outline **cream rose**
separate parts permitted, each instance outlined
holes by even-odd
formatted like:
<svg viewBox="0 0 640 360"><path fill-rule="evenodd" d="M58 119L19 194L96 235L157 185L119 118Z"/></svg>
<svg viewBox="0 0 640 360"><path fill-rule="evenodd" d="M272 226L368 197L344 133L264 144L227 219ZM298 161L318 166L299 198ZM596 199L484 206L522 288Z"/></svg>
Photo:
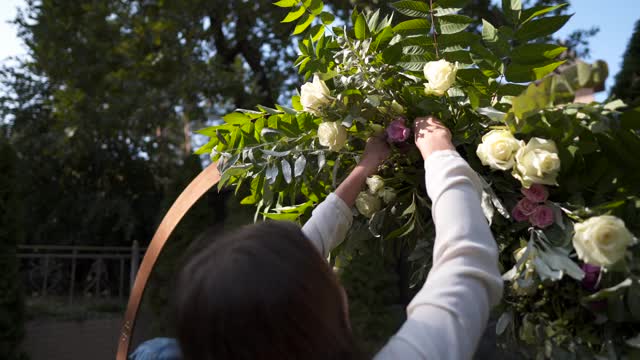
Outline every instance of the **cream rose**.
<svg viewBox="0 0 640 360"><path fill-rule="evenodd" d="M323 81L316 75L314 75L313 82L302 85L300 100L303 110L313 114L317 116L321 115L320 109L324 106L330 104L333 98L330 96L330 92L324 81Z"/></svg>
<svg viewBox="0 0 640 360"><path fill-rule="evenodd" d="M605 267L614 264L623 258L627 247L635 241L633 236L627 228L622 220L614 216L606 215L589 218L584 222L575 224L574 228L573 245L579 258L586 263Z"/></svg>
<svg viewBox="0 0 640 360"><path fill-rule="evenodd" d="M446 92L453 84L455 81L456 75L458 68L458 63L453 64L443 59L438 61L432 61L427 63L424 68L424 73L425 77L428 82L425 86L425 94L430 95L443 96Z"/></svg>
<svg viewBox="0 0 640 360"><path fill-rule="evenodd" d="M330 150L334 151L338 151L345 145L347 137L347 131L340 123L336 122L325 122L320 124L317 132L319 143L323 146L329 147Z"/></svg>
<svg viewBox="0 0 640 360"><path fill-rule="evenodd" d="M377 194L379 191L383 189L384 185L384 181L381 177L377 175L372 175L374 176L371 176L366 179L366 183L368 186L369 190L371 194Z"/></svg>
<svg viewBox="0 0 640 360"><path fill-rule="evenodd" d="M378 197L367 192L360 192L357 197L355 203L357 209L364 217L371 218L375 212L379 211L381 207L381 202Z"/></svg>
<svg viewBox="0 0 640 360"><path fill-rule="evenodd" d="M526 145L518 150L515 156L516 164L513 170L513 176L520 180L523 186L527 188L534 184L557 185L556 179L559 172L561 164L557 147L554 141L538 138L532 138Z"/></svg>
<svg viewBox="0 0 640 360"><path fill-rule="evenodd" d="M503 170L510 170L515 164L515 155L520 148L524 147L524 142L515 138L510 131L504 130L493 130L482 136L482 143L478 145L476 152L483 165L488 166L494 169Z"/></svg>

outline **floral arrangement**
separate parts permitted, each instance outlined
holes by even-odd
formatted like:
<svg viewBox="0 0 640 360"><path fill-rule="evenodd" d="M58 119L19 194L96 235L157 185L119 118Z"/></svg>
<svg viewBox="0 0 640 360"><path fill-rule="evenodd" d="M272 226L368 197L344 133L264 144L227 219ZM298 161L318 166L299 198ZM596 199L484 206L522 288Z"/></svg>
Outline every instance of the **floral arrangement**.
<svg viewBox="0 0 640 360"><path fill-rule="evenodd" d="M238 110L224 117L224 124L199 131L211 138L198 152L211 154L223 176L218 186L234 186L243 203L256 206L256 217L302 222L356 164L369 136L384 136L393 147L393 154L355 201L358 215L352 235L334 254L338 264L359 248L370 246L362 232L383 240L384 247L405 249L414 284L421 284L429 270L434 233L425 189L422 159L412 143L411 119L433 113L451 130L457 149L476 171L483 185L482 204L501 251L500 262L507 285L502 305L497 310L496 331L503 346L517 348L531 358L632 358L640 353L640 262L636 234L640 234L640 160L640 109L629 109L620 101L584 104L571 102L575 91L604 81L607 66L600 62L590 65L579 61L569 66L559 56L567 49L544 41L570 19L566 16L548 16L559 7L522 8L520 1L503 1L503 15L509 25L497 28L484 19L480 33L469 30L473 20L458 13L465 0L395 1L391 13L353 11L350 26L332 27L334 16L317 0L281 0L274 4L290 10L283 22L294 22L300 53L295 65L307 80L289 106L259 107L255 110Z"/></svg>

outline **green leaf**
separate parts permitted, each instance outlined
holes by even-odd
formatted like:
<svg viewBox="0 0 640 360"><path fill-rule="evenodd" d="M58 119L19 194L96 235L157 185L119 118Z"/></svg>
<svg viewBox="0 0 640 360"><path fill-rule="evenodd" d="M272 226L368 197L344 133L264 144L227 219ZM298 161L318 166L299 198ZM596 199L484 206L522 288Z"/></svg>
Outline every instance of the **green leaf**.
<svg viewBox="0 0 640 360"><path fill-rule="evenodd" d="M430 22L425 19L414 19L406 21L400 23L393 28L394 32L395 32L403 36L414 35L428 34L430 30L431 26Z"/></svg>
<svg viewBox="0 0 640 360"><path fill-rule="evenodd" d="M296 6L294 5L298 4L298 0L281 0L273 4L274 5L280 7L284 7L284 8Z"/></svg>
<svg viewBox="0 0 640 360"><path fill-rule="evenodd" d="M466 16L462 15L447 15L443 16L439 16L436 21L437 28L438 30L438 34L454 34L465 30L473 21L472 19Z"/></svg>
<svg viewBox="0 0 640 360"><path fill-rule="evenodd" d="M521 15L522 9L522 5L521 0L502 0L502 9L508 21L513 24L518 24Z"/></svg>
<svg viewBox="0 0 640 360"><path fill-rule="evenodd" d="M309 6L307 6L307 8L312 14L313 15L317 16L318 15L321 13L324 7L324 3L320 0L312 0Z"/></svg>
<svg viewBox="0 0 640 360"><path fill-rule="evenodd" d="M302 214L298 213L262 213L263 216L269 219L280 221L294 221L298 219Z"/></svg>
<svg viewBox="0 0 640 360"><path fill-rule="evenodd" d="M384 48L389 44L394 35L393 31L391 27L386 27L377 35L372 45L371 46L371 50L375 51L379 49Z"/></svg>
<svg viewBox="0 0 640 360"><path fill-rule="evenodd" d="M516 31L515 36L516 39L522 41L527 41L551 35L564 26L573 15L563 15L559 16L547 17L531 21L523 25Z"/></svg>
<svg viewBox="0 0 640 360"><path fill-rule="evenodd" d="M466 47L479 42L480 36L472 32L461 32L453 34L442 34L437 37L438 45L442 47L457 46ZM433 45L432 39L428 37L427 41L429 41L428 45Z"/></svg>
<svg viewBox="0 0 640 360"><path fill-rule="evenodd" d="M223 117L224 121L229 124L243 124L248 121L250 120L249 117L241 113L235 112L228 114Z"/></svg>
<svg viewBox="0 0 640 360"><path fill-rule="evenodd" d="M552 80L549 77L539 84L533 83L529 85L524 93L512 99L512 109L517 118L521 120L526 119L529 115L547 107L552 103L550 92Z"/></svg>
<svg viewBox="0 0 640 360"><path fill-rule="evenodd" d="M527 44L519 46L513 49L511 56L512 61L521 64L537 64L545 61L554 59L564 52L568 48L553 44L539 44Z"/></svg>
<svg viewBox="0 0 640 360"><path fill-rule="evenodd" d="M319 14L319 16L322 22L325 26L327 26L333 23L335 19L335 16L332 14L328 12L323 12Z"/></svg>
<svg viewBox="0 0 640 360"><path fill-rule="evenodd" d="M399 1L389 4L393 9L407 16L412 17L426 18L429 14L429 7L427 3L423 1L410 1L406 0L404 1Z"/></svg>
<svg viewBox="0 0 640 360"><path fill-rule="evenodd" d="M532 20L537 17L541 16L566 6L569 4L565 3L559 5L547 7L548 6L537 6L527 9L522 12L522 19L523 17L522 25Z"/></svg>
<svg viewBox="0 0 640 360"><path fill-rule="evenodd" d="M289 12L285 18L280 22L284 23L287 23L295 21L301 17L305 14L305 8L301 6L301 7L298 8Z"/></svg>
<svg viewBox="0 0 640 360"><path fill-rule="evenodd" d="M366 34L367 30L366 21L363 15L359 14L356 19L354 27L355 35L356 39L360 40L364 40L366 38Z"/></svg>
<svg viewBox="0 0 640 360"><path fill-rule="evenodd" d="M533 81L541 79L553 71L559 66L566 62L566 59L561 61L549 61L544 63L534 64L520 64L514 62L508 65L505 71L505 76L508 81L517 83Z"/></svg>
<svg viewBox="0 0 640 360"><path fill-rule="evenodd" d="M312 22L314 18L313 16L309 14L305 14L303 18L299 20L296 26L292 35L296 35L301 33L305 31L309 26Z"/></svg>
<svg viewBox="0 0 640 360"><path fill-rule="evenodd" d="M469 0L437 0L436 4L433 5L443 8L462 8L466 6L469 2Z"/></svg>
<svg viewBox="0 0 640 360"><path fill-rule="evenodd" d="M495 28L492 24L487 21L483 19L482 37L485 43L495 52L502 57L508 53L510 47L508 42L506 38L502 32Z"/></svg>
<svg viewBox="0 0 640 360"><path fill-rule="evenodd" d="M402 57L402 52L403 48L401 43L397 43L393 45L388 47L383 51L382 56L383 59L385 63L392 65L397 63Z"/></svg>

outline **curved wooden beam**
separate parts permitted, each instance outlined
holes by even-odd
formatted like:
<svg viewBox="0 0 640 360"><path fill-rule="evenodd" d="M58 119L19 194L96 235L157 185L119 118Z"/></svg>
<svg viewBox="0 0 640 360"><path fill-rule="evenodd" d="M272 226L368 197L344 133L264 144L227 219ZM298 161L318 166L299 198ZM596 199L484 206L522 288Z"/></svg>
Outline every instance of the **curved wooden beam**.
<svg viewBox="0 0 640 360"><path fill-rule="evenodd" d="M155 264L166 242L177 225L191 207L210 189L220 180L220 175L217 169L217 163L213 163L206 168L189 184L172 205L157 229L148 247L137 274L130 295L119 339L116 360L127 360L131 339L135 325L137 315L144 292L149 278Z"/></svg>

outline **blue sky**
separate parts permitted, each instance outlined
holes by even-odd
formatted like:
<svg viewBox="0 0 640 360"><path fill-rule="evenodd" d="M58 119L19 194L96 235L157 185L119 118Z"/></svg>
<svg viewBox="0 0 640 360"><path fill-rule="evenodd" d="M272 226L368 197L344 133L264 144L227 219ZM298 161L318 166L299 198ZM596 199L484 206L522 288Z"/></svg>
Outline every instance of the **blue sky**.
<svg viewBox="0 0 640 360"><path fill-rule="evenodd" d="M613 83L613 76L619 71L623 55L632 33L635 22L640 19L640 2L636 0L611 0L604 2L600 0L572 0L571 11L575 14L568 24L559 32L560 36L565 35L576 29L583 28L587 29L596 26L600 27L600 32L590 41L591 53L591 58L586 60L590 62L599 59L606 61L610 68L610 76L607 82L607 90ZM24 4L24 0L0 0L0 61L4 61L9 56L24 55L26 51L17 37L15 26L6 23L16 16L16 7ZM606 97L606 93L600 93L597 98L601 101Z"/></svg>

